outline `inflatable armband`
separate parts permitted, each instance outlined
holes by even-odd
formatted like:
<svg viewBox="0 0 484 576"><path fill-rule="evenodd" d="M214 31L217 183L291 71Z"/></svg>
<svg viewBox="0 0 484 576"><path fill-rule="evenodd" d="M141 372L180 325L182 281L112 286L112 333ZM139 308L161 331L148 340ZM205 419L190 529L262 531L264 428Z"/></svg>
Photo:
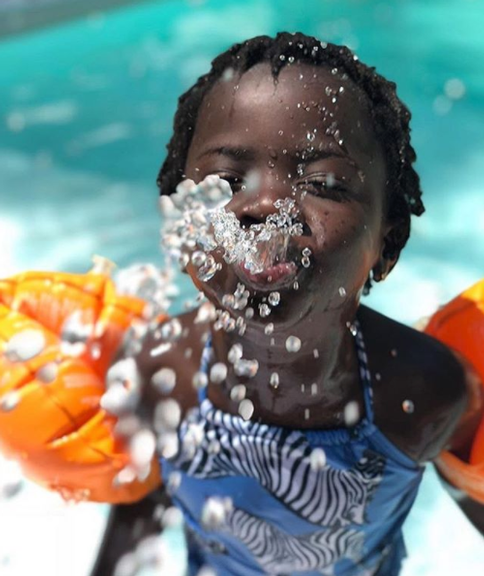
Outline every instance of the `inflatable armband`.
<svg viewBox="0 0 484 576"><path fill-rule="evenodd" d="M134 297L117 295L112 281L106 274L93 271L83 275L60 273L28 272L0 281L0 449L6 457L18 459L26 476L48 488L57 490L66 498L117 503L137 501L161 483L158 461L154 457L147 477L119 483L119 474L129 463L128 447L112 433L117 418L101 408L100 400L105 391L105 375L128 327L141 321L146 302ZM77 330L76 338L72 338L72 332Z"/></svg>
<svg viewBox="0 0 484 576"><path fill-rule="evenodd" d="M474 367L484 387L484 280L481 280L435 313L426 327L425 332L441 341L458 352ZM474 439L470 455L469 462L464 462L455 455L446 451L442 452L436 462L438 469L452 485L462 490L472 498L484 504L484 417ZM471 398L470 403L475 399Z"/></svg>

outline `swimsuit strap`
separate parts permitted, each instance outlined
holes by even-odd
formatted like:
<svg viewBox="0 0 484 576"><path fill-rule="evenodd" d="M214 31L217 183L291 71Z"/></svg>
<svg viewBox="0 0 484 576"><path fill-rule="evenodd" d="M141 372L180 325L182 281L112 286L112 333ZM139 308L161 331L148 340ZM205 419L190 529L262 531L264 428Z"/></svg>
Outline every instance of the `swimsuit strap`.
<svg viewBox="0 0 484 576"><path fill-rule="evenodd" d="M366 351L362 332L360 324L356 319L354 325L355 323L356 330L355 339L358 363L359 365L360 379L363 387L363 391L366 415L366 419L369 423L373 423L374 419L373 400L373 391L370 372L368 366L368 359Z"/></svg>

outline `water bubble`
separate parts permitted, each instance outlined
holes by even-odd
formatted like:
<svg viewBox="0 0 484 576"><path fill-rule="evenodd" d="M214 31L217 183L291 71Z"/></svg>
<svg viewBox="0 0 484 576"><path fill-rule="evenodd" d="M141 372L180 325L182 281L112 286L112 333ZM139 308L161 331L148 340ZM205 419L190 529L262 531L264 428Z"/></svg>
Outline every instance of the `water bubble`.
<svg viewBox="0 0 484 576"><path fill-rule="evenodd" d="M26 329L12 336L6 345L4 351L8 359L12 362L29 360L37 356L43 351L46 345L45 337L40 330Z"/></svg>
<svg viewBox="0 0 484 576"><path fill-rule="evenodd" d="M351 401L346 404L344 411L344 418L345 424L349 427L355 425L358 421L360 417L360 411L359 406L357 401Z"/></svg>
<svg viewBox="0 0 484 576"><path fill-rule="evenodd" d="M266 317L270 315L271 311L270 307L267 304L263 303L259 305L259 314L262 318Z"/></svg>
<svg viewBox="0 0 484 576"><path fill-rule="evenodd" d="M133 395L120 383L117 383L110 386L102 396L100 402L101 408L114 415L120 415L125 412L134 409Z"/></svg>
<svg viewBox="0 0 484 576"><path fill-rule="evenodd" d="M313 355L315 359L319 358L319 351L316 349L313 350Z"/></svg>
<svg viewBox="0 0 484 576"><path fill-rule="evenodd" d="M344 93L345 90L343 86L340 86L338 91L340 94Z"/></svg>
<svg viewBox="0 0 484 576"><path fill-rule="evenodd" d="M280 302L280 293L276 291L277 292L271 292L269 295L268 300L270 305L273 306L277 306Z"/></svg>
<svg viewBox="0 0 484 576"><path fill-rule="evenodd" d="M238 411L241 417L245 420L250 420L250 419L253 415L254 411L254 407L253 402L249 399L243 399L240 403L238 409Z"/></svg>
<svg viewBox="0 0 484 576"><path fill-rule="evenodd" d="M310 466L313 471L319 471L323 469L326 465L326 456L325 451L321 448L315 448L311 451L310 458Z"/></svg>
<svg viewBox="0 0 484 576"><path fill-rule="evenodd" d="M281 54L279 57L279 58L281 61L285 61L286 57L284 54Z"/></svg>
<svg viewBox="0 0 484 576"><path fill-rule="evenodd" d="M171 393L175 386L176 382L176 374L174 370L170 368L162 368L152 376L151 382L154 387L165 395Z"/></svg>
<svg viewBox="0 0 484 576"><path fill-rule="evenodd" d="M315 134L312 132L307 132L306 137L308 141L313 142L315 139Z"/></svg>
<svg viewBox="0 0 484 576"><path fill-rule="evenodd" d="M280 388L279 387L280 382L279 375L277 372L273 372L270 377L269 383L272 388L276 389Z"/></svg>
<svg viewBox="0 0 484 576"><path fill-rule="evenodd" d="M309 420L310 416L310 409L308 408L307 407L304 411L304 418L305 420Z"/></svg>
<svg viewBox="0 0 484 576"><path fill-rule="evenodd" d="M234 364L234 371L237 376L250 378L254 377L257 373L259 366L259 364L257 360L238 359Z"/></svg>
<svg viewBox="0 0 484 576"><path fill-rule="evenodd" d="M318 387L317 383L312 383L311 386L311 395L316 396L318 392Z"/></svg>
<svg viewBox="0 0 484 576"><path fill-rule="evenodd" d="M312 253L310 249L306 247L302 251L302 256L305 257L310 257Z"/></svg>
<svg viewBox="0 0 484 576"><path fill-rule="evenodd" d="M379 373L375 373L375 378L377 381L381 381L381 374Z"/></svg>
<svg viewBox="0 0 484 576"><path fill-rule="evenodd" d="M346 291L344 287L340 287L338 290L339 295L343 298L346 296Z"/></svg>
<svg viewBox="0 0 484 576"><path fill-rule="evenodd" d="M269 323L265 326L264 331L264 332L266 335L270 335L273 333L274 329L274 325L273 323Z"/></svg>
<svg viewBox="0 0 484 576"><path fill-rule="evenodd" d="M309 258L307 257L303 257L301 260L303 267L308 268L309 268L311 263Z"/></svg>
<svg viewBox="0 0 484 576"><path fill-rule="evenodd" d="M335 67L336 68L332 68L331 73L332 75L336 75L338 71L339 70Z"/></svg>
<svg viewBox="0 0 484 576"><path fill-rule="evenodd" d="M228 370L226 364L219 362L212 365L210 372L210 381L217 384L221 382L226 379Z"/></svg>
<svg viewBox="0 0 484 576"><path fill-rule="evenodd" d="M299 351L300 349L302 344L300 339L296 336L291 335L286 339L285 346L287 351L290 352L294 353Z"/></svg>
<svg viewBox="0 0 484 576"><path fill-rule="evenodd" d="M295 57L293 56L289 56L288 58L288 62L290 63L294 63L295 59Z"/></svg>
<svg viewBox="0 0 484 576"><path fill-rule="evenodd" d="M208 385L208 378L206 374L203 372L199 371L194 374L194 375L192 379L192 384L194 388L198 390L204 388Z"/></svg>
<svg viewBox="0 0 484 576"><path fill-rule="evenodd" d="M225 294L222 298L222 304L227 307L233 309L235 305L235 299L234 295L230 294Z"/></svg>
<svg viewBox="0 0 484 576"><path fill-rule="evenodd" d="M205 264L207 257L208 256L204 253L206 252L200 251L199 250L192 253L191 257L191 261L194 266L198 268Z"/></svg>
<svg viewBox="0 0 484 576"><path fill-rule="evenodd" d="M403 401L402 406L404 412L409 413L409 414L414 412L415 407L413 401L407 399Z"/></svg>
<svg viewBox="0 0 484 576"><path fill-rule="evenodd" d="M234 386L233 386L231 390L230 391L230 397L232 401L237 402L241 402L244 398L245 400L246 392L246 386L242 384L238 384Z"/></svg>
<svg viewBox="0 0 484 576"><path fill-rule="evenodd" d="M293 284L293 288L294 290L298 290L299 288L299 284L296 280Z"/></svg>
<svg viewBox="0 0 484 576"><path fill-rule="evenodd" d="M284 134L283 130L279 130L278 133L279 136L282 136Z"/></svg>
<svg viewBox="0 0 484 576"><path fill-rule="evenodd" d="M230 349L227 356L228 361L232 364L233 364L238 360L242 358L243 354L243 348L241 344L239 343L235 343Z"/></svg>
<svg viewBox="0 0 484 576"><path fill-rule="evenodd" d="M390 353L392 357L397 357L398 353L396 349L392 349Z"/></svg>

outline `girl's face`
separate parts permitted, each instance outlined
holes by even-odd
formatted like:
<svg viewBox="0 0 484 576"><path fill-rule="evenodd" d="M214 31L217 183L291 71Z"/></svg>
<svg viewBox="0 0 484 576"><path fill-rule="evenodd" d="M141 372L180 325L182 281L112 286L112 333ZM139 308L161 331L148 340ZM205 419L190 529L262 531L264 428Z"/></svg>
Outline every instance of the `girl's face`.
<svg viewBox="0 0 484 576"><path fill-rule="evenodd" d="M386 170L382 149L375 137L365 96L353 83L328 69L306 65L290 65L283 68L276 83L267 64L259 64L240 77L226 81L220 80L205 98L200 109L185 169L186 176L198 182L210 174L217 174L230 182L235 195L225 208L234 212L243 226L264 222L268 215L277 213L274 203L277 199L294 198L300 211L299 219L303 224L303 235L293 237L290 249L296 256L297 270L285 278L272 281L244 275L240 267L227 265L209 282L202 285L193 274L193 280L219 308L223 308L221 302L224 294L233 294L238 282L243 281L255 296L256 305L274 289L281 293L281 302L268 320L294 324L308 314L344 308L353 313L369 272L381 259L384 238L389 229L384 215ZM310 265L307 269L300 263L303 248L311 249ZM294 280L298 280L299 290L294 289Z"/></svg>

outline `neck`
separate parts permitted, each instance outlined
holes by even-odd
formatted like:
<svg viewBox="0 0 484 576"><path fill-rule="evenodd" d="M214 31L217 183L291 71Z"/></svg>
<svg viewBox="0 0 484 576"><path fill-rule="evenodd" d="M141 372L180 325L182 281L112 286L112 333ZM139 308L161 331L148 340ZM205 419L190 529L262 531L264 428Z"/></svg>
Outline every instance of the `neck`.
<svg viewBox="0 0 484 576"><path fill-rule="evenodd" d="M339 413L350 395L355 393L355 386L359 388L358 374L354 338L348 326L355 322L357 305L330 311L321 314L308 314L304 320L291 327L275 321L273 334L266 334L264 330L268 323L249 321L245 333L241 336L236 332L212 331L213 362L225 362L229 370L226 382L209 386L209 396L215 404L236 413L238 404L229 400L231 389L237 384L245 384L248 397L253 403L255 408L254 417L280 424L280 419L303 418L310 425L313 419L311 412L320 419L321 410L334 414ZM236 375L227 357L230 350L234 344L241 344L245 360L257 360L259 367L254 378L245 378ZM300 350L288 351L287 340L291 335L301 340ZM279 386L270 385L272 373L277 373Z"/></svg>

